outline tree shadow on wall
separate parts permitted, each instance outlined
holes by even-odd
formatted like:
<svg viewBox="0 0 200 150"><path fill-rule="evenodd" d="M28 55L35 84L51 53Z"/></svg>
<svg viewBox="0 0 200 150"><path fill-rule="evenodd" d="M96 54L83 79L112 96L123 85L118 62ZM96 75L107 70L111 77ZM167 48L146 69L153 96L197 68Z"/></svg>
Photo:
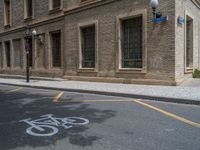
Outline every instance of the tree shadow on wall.
<svg viewBox="0 0 200 150"><path fill-rule="evenodd" d="M68 142L73 145L84 146L92 146L95 141L96 141L102 138L95 135L91 135L85 134L89 127L96 124L100 124L104 122L108 119L114 117L116 112L112 110L106 110L94 108L88 103L56 103L52 102L52 97L47 95L37 94L36 95L32 94L25 93L11 94L0 93L0 101L1 99L0 106L0 149L4 150L16 148L30 147L34 148L39 147L54 145L61 140L66 140L66 144ZM29 118L34 119L39 119L41 115L54 114L55 117L63 118L66 117L82 117L87 119L91 122L89 124L81 126L76 126L72 128L68 129L64 129L63 127L58 127L59 131L58 133L50 137L40 137L32 136L26 133L26 128L30 127L30 125L18 121Z"/></svg>

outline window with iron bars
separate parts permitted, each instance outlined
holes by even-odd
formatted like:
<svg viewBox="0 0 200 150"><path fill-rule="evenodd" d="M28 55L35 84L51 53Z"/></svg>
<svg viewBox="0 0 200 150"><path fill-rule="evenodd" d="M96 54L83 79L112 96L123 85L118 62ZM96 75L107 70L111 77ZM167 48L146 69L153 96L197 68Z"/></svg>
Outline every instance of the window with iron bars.
<svg viewBox="0 0 200 150"><path fill-rule="evenodd" d="M142 44L142 16L138 16L140 17L137 17L125 20L122 21L122 68L142 68Z"/></svg>
<svg viewBox="0 0 200 150"><path fill-rule="evenodd" d="M95 25L93 25L91 26L82 28L81 30L82 34L82 68L95 68L95 57L96 53L95 50L96 52L95 41Z"/></svg>

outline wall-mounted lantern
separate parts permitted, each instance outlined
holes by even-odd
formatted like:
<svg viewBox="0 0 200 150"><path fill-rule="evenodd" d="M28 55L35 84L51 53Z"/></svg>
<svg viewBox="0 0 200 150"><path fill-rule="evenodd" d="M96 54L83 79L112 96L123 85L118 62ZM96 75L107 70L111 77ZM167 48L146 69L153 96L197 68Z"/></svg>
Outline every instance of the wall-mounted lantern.
<svg viewBox="0 0 200 150"><path fill-rule="evenodd" d="M161 12L157 11L158 4L159 4L158 0L150 0L150 4L152 8L154 19L153 17L152 22L157 23L159 23L164 22L168 20L168 16L163 16Z"/></svg>

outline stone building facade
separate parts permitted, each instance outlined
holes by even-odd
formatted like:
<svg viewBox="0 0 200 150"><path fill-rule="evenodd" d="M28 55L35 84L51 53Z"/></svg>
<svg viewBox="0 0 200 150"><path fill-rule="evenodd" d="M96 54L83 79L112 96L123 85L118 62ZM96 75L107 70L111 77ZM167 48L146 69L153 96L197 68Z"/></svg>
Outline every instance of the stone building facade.
<svg viewBox="0 0 200 150"><path fill-rule="evenodd" d="M61 77L66 79L107 82L134 83L154 84L175 85L192 74L193 69L200 69L200 0L159 0L159 4L158 9L164 16L168 16L168 21L157 24L152 22L153 15L149 0L41 0L0 0L0 74L25 75L27 62L26 53L26 42L28 41L29 45L31 71L31 75L49 77ZM27 40L25 34L27 26L37 31L37 35L31 37Z"/></svg>

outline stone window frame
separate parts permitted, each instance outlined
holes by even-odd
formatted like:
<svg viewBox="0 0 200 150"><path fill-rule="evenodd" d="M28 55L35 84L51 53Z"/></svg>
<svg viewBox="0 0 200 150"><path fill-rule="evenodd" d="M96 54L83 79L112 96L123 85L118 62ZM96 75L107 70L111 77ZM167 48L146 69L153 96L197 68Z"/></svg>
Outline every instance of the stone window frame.
<svg viewBox="0 0 200 150"><path fill-rule="evenodd" d="M195 21L194 17L195 18L193 14L186 10L185 11L184 18L185 18L184 33L184 70L185 74L192 73L193 72L193 68L188 68L187 69L187 65L186 62L187 64L186 57L186 50L187 46L186 43L187 45L186 38L187 40L186 35L186 31L187 17L190 17L193 21L193 27L194 25L194 19ZM193 49L193 66L194 68L194 48ZM193 35L194 37L194 26L193 28ZM194 41L195 41L193 37L193 46L194 46ZM190 70L192 69L192 71Z"/></svg>
<svg viewBox="0 0 200 150"><path fill-rule="evenodd" d="M134 11L121 14L116 17L116 28L117 30L116 35L117 39L116 39L118 44L117 57L116 55L117 61L117 66L116 68L117 72L132 73L147 73L147 10L145 9L142 10ZM139 17L137 16L142 16L143 22L143 27L142 36L143 34L142 43L143 41L142 48L142 68L122 68L122 61L121 63L122 55L122 21L128 19L134 18L135 17Z"/></svg>
<svg viewBox="0 0 200 150"><path fill-rule="evenodd" d="M14 38L16 39L12 39L12 50L13 48L12 53L13 67L13 69L23 69L23 59L24 51L23 46L23 42L22 38ZM14 61L15 57L15 51L14 42L16 41L19 40L20 41L21 49L19 52L20 52L20 67L16 67L15 64L15 59Z"/></svg>
<svg viewBox="0 0 200 150"><path fill-rule="evenodd" d="M12 9L11 11L12 7L12 2L13 1L9 0L10 2L10 19L9 17L10 20L8 25L8 23L7 16L6 18L6 13L5 0L3 2L4 14L3 12L4 18L4 27L6 28L11 26L12 24Z"/></svg>
<svg viewBox="0 0 200 150"><path fill-rule="evenodd" d="M98 72L98 20L92 20L94 21L82 22L84 23L79 23L77 29L78 27L77 31L78 29L78 55L79 53L78 59L79 57L78 62L78 70L81 71L86 72L84 71L89 72ZM95 46L95 68L83 68L82 65L82 35L81 28L92 26L93 24L95 27L95 43L96 41Z"/></svg>
<svg viewBox="0 0 200 150"><path fill-rule="evenodd" d="M47 68L46 64L46 60L49 58L43 58L44 60L43 59L44 63L44 66L42 67L38 67L38 54L37 56L38 50L38 44L40 41L43 46L44 44L44 54L46 54L47 45L46 44L46 40L47 36L45 32L41 32L43 33L38 33L34 38L33 44L34 46L34 51L35 63L34 68L35 66L35 70L42 70Z"/></svg>
<svg viewBox="0 0 200 150"><path fill-rule="evenodd" d="M29 20L30 18L30 20L34 18L34 0L32 0L32 16L27 16L27 0L22 1L25 3L23 3L24 5L24 20Z"/></svg>
<svg viewBox="0 0 200 150"><path fill-rule="evenodd" d="M52 4L53 6L53 0L48 0L49 10L49 14L55 13L61 11L63 8L63 0L60 0L60 7L54 8L53 8Z"/></svg>

